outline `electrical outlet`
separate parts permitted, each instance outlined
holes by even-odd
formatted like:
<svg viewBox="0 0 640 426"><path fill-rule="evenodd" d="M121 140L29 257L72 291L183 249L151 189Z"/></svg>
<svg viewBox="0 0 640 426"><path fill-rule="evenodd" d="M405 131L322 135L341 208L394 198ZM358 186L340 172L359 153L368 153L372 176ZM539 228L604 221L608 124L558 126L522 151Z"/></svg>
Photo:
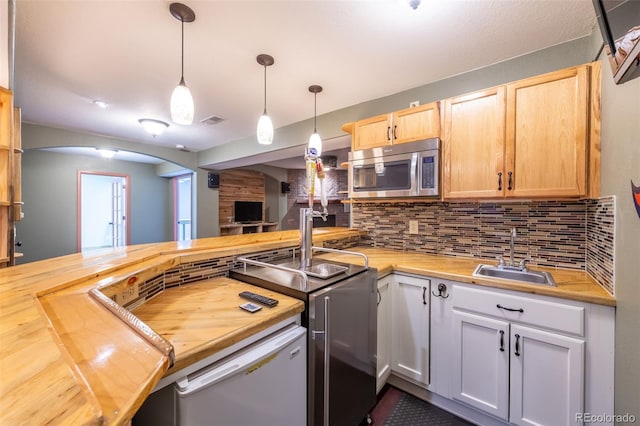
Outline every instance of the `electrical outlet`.
<svg viewBox="0 0 640 426"><path fill-rule="evenodd" d="M416 107L420 105L420 102L418 101L412 101L414 102L410 102L410 108Z"/></svg>
<svg viewBox="0 0 640 426"><path fill-rule="evenodd" d="M126 284L124 288L121 293L116 294L116 302L121 306L135 299L139 296L139 291L138 284L139 283L135 282L131 284Z"/></svg>
<svg viewBox="0 0 640 426"><path fill-rule="evenodd" d="M419 225L417 220L410 220L409 223L409 234L418 234L419 232Z"/></svg>

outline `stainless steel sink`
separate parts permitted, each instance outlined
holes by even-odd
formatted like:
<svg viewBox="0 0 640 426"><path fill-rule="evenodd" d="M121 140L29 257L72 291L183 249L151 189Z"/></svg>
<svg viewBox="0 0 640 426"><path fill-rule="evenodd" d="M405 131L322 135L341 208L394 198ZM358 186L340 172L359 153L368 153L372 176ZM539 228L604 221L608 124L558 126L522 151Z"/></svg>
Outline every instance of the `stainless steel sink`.
<svg viewBox="0 0 640 426"><path fill-rule="evenodd" d="M521 270L516 268L505 266L501 267L482 264L479 264L473 272L473 276L482 277L486 277L511 280L551 286L556 286L556 284L552 277L548 272L525 270Z"/></svg>

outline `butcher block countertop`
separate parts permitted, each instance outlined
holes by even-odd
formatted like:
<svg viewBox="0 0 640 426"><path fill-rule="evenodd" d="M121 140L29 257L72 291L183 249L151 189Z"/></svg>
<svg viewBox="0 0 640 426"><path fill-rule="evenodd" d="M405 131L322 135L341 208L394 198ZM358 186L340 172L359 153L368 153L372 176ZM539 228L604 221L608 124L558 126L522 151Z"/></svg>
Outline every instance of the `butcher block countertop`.
<svg viewBox="0 0 640 426"><path fill-rule="evenodd" d="M98 251L88 254L76 254L0 269L0 425L45 424L96 425L126 424L161 378L302 311L302 303L278 294L279 305L272 309L265 308L254 314L244 313L237 306L241 303L237 293L251 286L226 278L219 278L167 289L134 310L132 314L173 345L175 364L171 368L171 359L148 339L90 295L96 290L119 285L134 277L142 282L179 265L197 261L299 246L299 232L294 230L201 239L190 241L139 245ZM392 271L411 273L614 306L616 300L582 271L550 270L559 287L552 288L477 278L470 276L478 260L425 255L362 247L354 250L368 254L371 266L378 268L380 276ZM364 235L360 230L341 228L322 228L314 230L314 244ZM357 257L331 254L326 256L354 263L362 261Z"/></svg>
<svg viewBox="0 0 640 426"><path fill-rule="evenodd" d="M521 283L516 281L479 277L475 277L471 274L479 263L496 264L495 260L483 260L459 257L439 256L367 247L360 247L348 250L365 253L369 260L369 265L378 269L379 277L395 271L446 279L489 287L520 291L527 293L564 298L574 300L610 306L616 306L616 299L585 272L563 269L544 268L533 266L528 269L550 272L558 287ZM324 254L320 255L324 258L362 264L362 260L355 256L346 257L345 255L332 253Z"/></svg>
<svg viewBox="0 0 640 426"><path fill-rule="evenodd" d="M64 424L81 425L126 424L158 382L169 371L170 359L147 340L89 295L90 290L109 286L135 276L143 280L183 263L211 258L249 254L256 252L299 245L299 232L294 230L199 239L191 241L136 245L118 249L107 249L85 254L81 253L0 269L0 425ZM339 228L314 229L314 243L335 239L356 237L362 233L353 229ZM209 353L226 344L230 344L258 327L243 325L238 330L229 332L229 340L219 339L202 345L203 353ZM175 347L176 365L197 357L197 344ZM255 319L265 319L264 329L275 319L263 317L268 312L264 309L254 315Z"/></svg>

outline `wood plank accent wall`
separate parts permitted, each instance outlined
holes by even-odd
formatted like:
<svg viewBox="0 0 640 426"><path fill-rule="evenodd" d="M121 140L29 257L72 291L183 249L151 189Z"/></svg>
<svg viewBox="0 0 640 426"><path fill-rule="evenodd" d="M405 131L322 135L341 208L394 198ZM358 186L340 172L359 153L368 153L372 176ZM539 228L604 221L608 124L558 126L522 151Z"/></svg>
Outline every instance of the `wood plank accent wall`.
<svg viewBox="0 0 640 426"><path fill-rule="evenodd" d="M228 218L234 216L234 201L261 201L263 204L262 218L264 222L265 206L265 179L263 173L251 170L237 169L220 172L219 209L219 221L221 225L229 222Z"/></svg>

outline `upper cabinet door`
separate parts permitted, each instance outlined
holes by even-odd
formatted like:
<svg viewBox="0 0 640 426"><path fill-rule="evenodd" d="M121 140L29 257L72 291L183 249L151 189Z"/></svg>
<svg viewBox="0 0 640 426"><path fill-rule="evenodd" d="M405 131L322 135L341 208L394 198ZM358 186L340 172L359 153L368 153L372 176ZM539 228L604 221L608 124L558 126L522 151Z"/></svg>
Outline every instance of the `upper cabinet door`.
<svg viewBox="0 0 640 426"><path fill-rule="evenodd" d="M392 120L393 127L392 134L394 144L411 142L436 137L440 137L440 115L438 102L435 102L394 112Z"/></svg>
<svg viewBox="0 0 640 426"><path fill-rule="evenodd" d="M359 150L387 145L391 143L391 138L390 115L385 114L357 121L354 125L354 132L352 142L352 150Z"/></svg>
<svg viewBox="0 0 640 426"><path fill-rule="evenodd" d="M443 195L445 199L483 198L502 197L505 189L504 156L505 130L505 85L445 100L443 108L444 119L443 148Z"/></svg>
<svg viewBox="0 0 640 426"><path fill-rule="evenodd" d="M589 67L585 65L526 79L507 85L506 158L507 189L505 193L506 197L577 197L587 195L587 160L589 104Z"/></svg>

